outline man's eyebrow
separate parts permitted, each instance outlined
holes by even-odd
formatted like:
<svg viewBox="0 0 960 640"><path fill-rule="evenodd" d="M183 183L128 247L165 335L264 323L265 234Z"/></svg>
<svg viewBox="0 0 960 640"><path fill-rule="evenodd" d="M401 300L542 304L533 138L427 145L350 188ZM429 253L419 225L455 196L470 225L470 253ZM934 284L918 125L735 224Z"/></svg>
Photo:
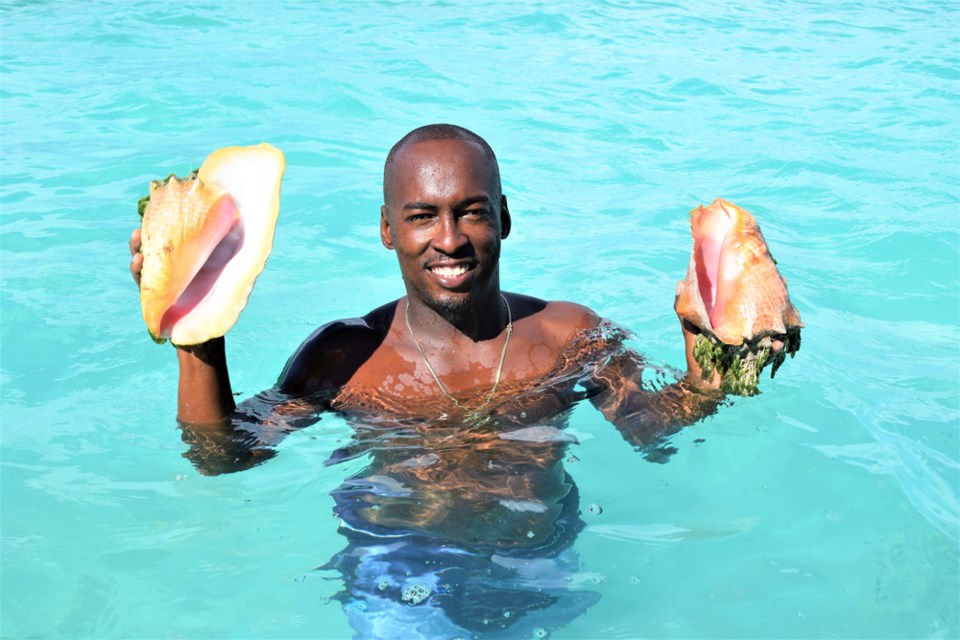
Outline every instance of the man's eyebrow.
<svg viewBox="0 0 960 640"><path fill-rule="evenodd" d="M422 202L413 202L409 203L405 203L402 208L404 210L429 210L434 211L438 209L436 205L428 203Z"/></svg>
<svg viewBox="0 0 960 640"><path fill-rule="evenodd" d="M492 202L489 197L485 195L479 195L466 198L455 203L452 207L456 210L461 210L472 205L478 203L488 205ZM437 205L432 203L416 201L414 202L405 203L402 207L403 210L422 210L435 211L439 209Z"/></svg>
<svg viewBox="0 0 960 640"><path fill-rule="evenodd" d="M482 204L489 205L491 202L490 198L485 195L480 195L467 198L457 202L453 207L458 210L463 209L471 205L479 203Z"/></svg>

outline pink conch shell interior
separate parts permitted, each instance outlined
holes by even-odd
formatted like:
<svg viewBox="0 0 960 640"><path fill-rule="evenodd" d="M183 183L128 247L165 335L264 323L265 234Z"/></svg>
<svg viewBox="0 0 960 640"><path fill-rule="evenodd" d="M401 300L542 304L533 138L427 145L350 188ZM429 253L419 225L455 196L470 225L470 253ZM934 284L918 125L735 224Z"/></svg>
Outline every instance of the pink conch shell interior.
<svg viewBox="0 0 960 640"><path fill-rule="evenodd" d="M683 319L712 334L725 343L734 345L766 335L781 335L802 326L798 312L789 299L785 280L781 277L754 217L748 212L725 200L718 199L706 207L701 206L691 212L691 229L693 237L693 248L686 279L678 284L677 312Z"/></svg>
<svg viewBox="0 0 960 640"><path fill-rule="evenodd" d="M161 319L159 336L167 338L171 336L173 328L179 321L192 311L204 300L214 287L229 261L235 257L242 247L244 234L244 226L232 197L225 193L211 208L209 214L209 223L214 230L213 236L220 238L210 250L205 260L199 254L195 262L196 270L187 287L179 295L174 303L166 309Z"/></svg>

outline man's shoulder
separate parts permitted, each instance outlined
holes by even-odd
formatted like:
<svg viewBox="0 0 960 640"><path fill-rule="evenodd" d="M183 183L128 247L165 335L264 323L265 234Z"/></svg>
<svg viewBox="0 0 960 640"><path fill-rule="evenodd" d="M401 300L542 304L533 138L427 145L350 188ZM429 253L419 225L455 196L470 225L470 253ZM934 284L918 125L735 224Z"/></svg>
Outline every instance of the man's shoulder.
<svg viewBox="0 0 960 640"><path fill-rule="evenodd" d="M557 343L566 344L578 333L598 326L601 318L593 311L584 305L567 301L549 301L518 294L509 294L510 305L516 308L515 319L520 320L529 319L535 321L540 332Z"/></svg>
<svg viewBox="0 0 960 640"><path fill-rule="evenodd" d="M392 324L398 301L393 301L375 309L361 317L341 319L325 324L314 331L297 349L289 359L277 383L278 388L285 393L301 395L336 389L343 385L383 342Z"/></svg>

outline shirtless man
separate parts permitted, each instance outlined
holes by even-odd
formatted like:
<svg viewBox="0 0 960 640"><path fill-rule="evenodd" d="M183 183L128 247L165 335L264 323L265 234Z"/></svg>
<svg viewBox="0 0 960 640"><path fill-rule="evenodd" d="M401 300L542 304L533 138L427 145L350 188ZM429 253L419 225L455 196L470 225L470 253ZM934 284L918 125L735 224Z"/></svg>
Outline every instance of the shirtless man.
<svg viewBox="0 0 960 640"><path fill-rule="evenodd" d="M337 398L392 388L400 399L415 406L421 401L447 397L452 412L463 411L459 398L489 394L493 386L541 379L553 370L575 336L600 324L600 318L588 308L569 302L549 302L519 294L501 292L499 281L500 243L509 236L511 220L494 153L482 138L454 125L430 125L410 132L391 149L384 169L384 203L381 209L380 240L386 248L396 251L407 295L370 312L362 318L330 323L313 334L290 359L276 387L288 396L311 397L328 409L338 409ZM180 369L177 418L190 425L224 424L235 410L226 363L223 339L177 350ZM614 423L637 406L628 389L640 390L636 380L606 378L609 398L599 406ZM705 382L692 355L693 333L683 326L688 372L679 394L717 387L717 381ZM130 241L132 274L138 283L142 262L139 230L134 231ZM690 407L682 416L662 416L668 422L690 423L711 410ZM643 406L657 400L643 393Z"/></svg>
<svg viewBox="0 0 960 640"><path fill-rule="evenodd" d="M575 485L563 469L564 452L571 439L562 432L567 414L576 401L588 398L631 444L643 446L714 411L721 397L715 380L705 382L692 356L694 335L684 327L688 372L683 380L662 386L643 381L643 359L621 345L622 333L587 308L570 302L550 302L500 289L499 253L512 225L494 153L480 136L452 125L432 125L412 131L392 148L385 164L379 240L397 255L407 295L359 318L328 323L308 338L291 357L274 388L236 407L229 381L223 339L177 350L180 371L177 415L192 451L187 454L205 474L246 469L272 454L271 446L291 430L313 422L321 411L338 411L357 428L356 441L333 455L340 459L370 455L370 465L335 492L338 513L352 541L402 534L475 548L502 550L566 548L580 527ZM132 273L137 280L143 259L138 254L139 230L131 235Z"/></svg>

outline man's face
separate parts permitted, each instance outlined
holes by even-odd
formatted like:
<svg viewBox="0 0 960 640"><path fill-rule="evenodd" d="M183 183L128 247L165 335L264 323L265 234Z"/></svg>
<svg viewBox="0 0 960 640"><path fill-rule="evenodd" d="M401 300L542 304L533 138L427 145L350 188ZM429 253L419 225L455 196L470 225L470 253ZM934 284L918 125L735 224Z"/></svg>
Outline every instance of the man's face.
<svg viewBox="0 0 960 640"><path fill-rule="evenodd" d="M466 308L470 301L499 290L498 267L501 240L509 229L509 215L505 199L500 193L495 175L482 148L474 142L460 140L435 140L411 143L402 148L396 156L386 184L387 201L381 209L381 239L385 247L396 251L408 294L416 297L435 310L455 312Z"/></svg>

